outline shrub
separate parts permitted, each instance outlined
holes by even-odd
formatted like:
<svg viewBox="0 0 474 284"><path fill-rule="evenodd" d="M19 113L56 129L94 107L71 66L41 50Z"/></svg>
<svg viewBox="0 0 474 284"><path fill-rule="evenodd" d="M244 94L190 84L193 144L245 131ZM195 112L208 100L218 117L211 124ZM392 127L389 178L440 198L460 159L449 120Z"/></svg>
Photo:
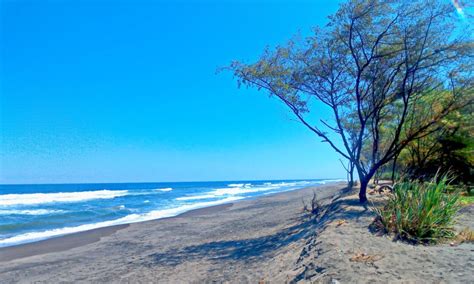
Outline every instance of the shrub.
<svg viewBox="0 0 474 284"><path fill-rule="evenodd" d="M386 206L381 209L374 209L378 216L375 223L380 228L390 233L395 233L396 237L405 240L417 243L434 243L442 239L453 238L455 234L452 226L454 222L454 218L460 207L458 200L459 198L459 193L445 194L448 183L448 179L445 175L437 182L435 178L431 183L409 182L403 182L395 185L393 195L390 196Z"/></svg>

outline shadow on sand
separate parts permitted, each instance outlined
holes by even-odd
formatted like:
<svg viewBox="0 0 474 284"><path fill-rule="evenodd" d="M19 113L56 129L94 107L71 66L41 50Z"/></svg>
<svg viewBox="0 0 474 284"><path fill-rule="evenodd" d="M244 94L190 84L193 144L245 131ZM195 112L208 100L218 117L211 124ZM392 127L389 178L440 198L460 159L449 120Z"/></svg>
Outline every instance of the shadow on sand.
<svg viewBox="0 0 474 284"><path fill-rule="evenodd" d="M237 240L221 241L212 242L193 246L189 246L177 251L173 250L167 251L163 253L158 253L151 255L155 264L174 266L186 261L207 259L210 260L230 260L250 262L259 260L268 256L268 254L291 243L306 237L314 223L308 220L280 231L274 234L255 238Z"/></svg>
<svg viewBox="0 0 474 284"><path fill-rule="evenodd" d="M357 219L371 212L367 205L363 206L357 200L349 199L344 199L339 196L333 199L328 204L324 205L319 216L310 216L302 214L294 219L295 224L274 234L264 236L256 238L211 242L198 245L189 246L179 250L171 249L162 253L155 253L150 255L151 259L151 265L176 266L186 261L201 260L226 260L248 262L258 261L268 257L272 257L272 253L285 246L297 241L314 239L318 232L325 229L328 224L335 220L342 219ZM345 189L342 193L348 193L350 190ZM357 210L349 208L359 208ZM303 250L301 258L305 252Z"/></svg>

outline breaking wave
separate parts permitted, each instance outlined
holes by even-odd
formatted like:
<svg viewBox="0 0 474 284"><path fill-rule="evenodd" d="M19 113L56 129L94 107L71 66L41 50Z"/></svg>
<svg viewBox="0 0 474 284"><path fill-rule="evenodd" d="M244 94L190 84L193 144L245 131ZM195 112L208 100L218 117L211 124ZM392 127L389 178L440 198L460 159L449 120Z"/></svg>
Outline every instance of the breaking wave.
<svg viewBox="0 0 474 284"><path fill-rule="evenodd" d="M88 200L99 199L109 199L117 197L124 196L128 194L128 190L98 190L96 191L68 192L48 193L19 194L12 194L0 195L0 206L27 205L32 205L48 203L61 202L79 202Z"/></svg>
<svg viewBox="0 0 474 284"><path fill-rule="evenodd" d="M31 232L4 239L0 239L0 247L9 246L29 242L42 240L53 237L95 229L114 225L127 224L164 218L168 217L172 217L191 210L227 203L241 199L243 197L230 197L221 200L183 205L179 207L152 211L144 214L133 214L114 220L82 225L73 227L68 227L36 232Z"/></svg>

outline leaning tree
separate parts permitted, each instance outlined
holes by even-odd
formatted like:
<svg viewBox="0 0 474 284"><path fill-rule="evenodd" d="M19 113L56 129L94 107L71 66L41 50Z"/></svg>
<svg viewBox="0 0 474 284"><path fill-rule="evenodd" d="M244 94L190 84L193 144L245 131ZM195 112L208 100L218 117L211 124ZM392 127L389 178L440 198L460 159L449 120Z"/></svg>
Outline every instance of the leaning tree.
<svg viewBox="0 0 474 284"><path fill-rule="evenodd" d="M417 0L413 1L367 0L354 0L343 4L325 27L315 30L313 35L304 39L296 39L274 50L266 50L257 62L250 64L235 61L229 67L238 79L238 83L264 90L284 103L300 122L329 145L355 168L360 180L359 200L365 203L367 185L378 169L398 155L410 142L438 131L438 122L451 112L473 102L472 64L473 44L470 31L460 29L455 9L446 1ZM422 119L412 124L410 117L416 116L418 108L433 110ZM321 105L327 106L332 114L330 119L318 116ZM450 93L434 100L425 98L434 92ZM471 28L465 24L464 29Z"/></svg>

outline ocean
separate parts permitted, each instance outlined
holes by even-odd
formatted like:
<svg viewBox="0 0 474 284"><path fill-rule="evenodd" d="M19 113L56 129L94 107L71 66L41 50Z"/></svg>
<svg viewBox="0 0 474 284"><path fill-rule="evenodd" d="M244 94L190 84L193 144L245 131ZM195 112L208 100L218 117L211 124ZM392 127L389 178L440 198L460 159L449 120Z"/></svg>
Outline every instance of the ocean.
<svg viewBox="0 0 474 284"><path fill-rule="evenodd" d="M0 185L0 247L9 246L42 240L53 237L114 225L132 223L175 216L190 210L281 192L293 190L309 186L315 186L344 180L340 179L316 179L314 180L295 180L200 182L154 183L118 183L96 184L72 184Z"/></svg>

